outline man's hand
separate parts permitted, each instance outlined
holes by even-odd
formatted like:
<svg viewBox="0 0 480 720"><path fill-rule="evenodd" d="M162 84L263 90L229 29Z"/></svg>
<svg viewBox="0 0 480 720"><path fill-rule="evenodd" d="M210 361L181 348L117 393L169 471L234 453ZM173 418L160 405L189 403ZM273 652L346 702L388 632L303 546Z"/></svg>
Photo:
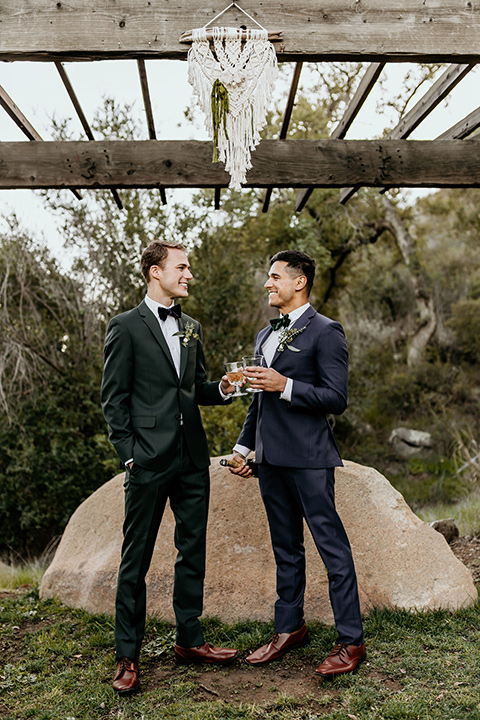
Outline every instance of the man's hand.
<svg viewBox="0 0 480 720"><path fill-rule="evenodd" d="M220 387L222 392L226 395L230 394L235 392L235 387L228 379L227 375L224 375L221 380L221 384Z"/></svg>
<svg viewBox="0 0 480 720"><path fill-rule="evenodd" d="M246 463L245 457L238 452L234 452L232 459L235 462L239 463L239 466L235 468L229 467L230 472L236 475L243 477L249 477L252 475L252 471Z"/></svg>
<svg viewBox="0 0 480 720"><path fill-rule="evenodd" d="M261 390L268 392L283 392L287 382L287 377L282 375L272 368L258 367L247 367L244 371L252 389Z"/></svg>

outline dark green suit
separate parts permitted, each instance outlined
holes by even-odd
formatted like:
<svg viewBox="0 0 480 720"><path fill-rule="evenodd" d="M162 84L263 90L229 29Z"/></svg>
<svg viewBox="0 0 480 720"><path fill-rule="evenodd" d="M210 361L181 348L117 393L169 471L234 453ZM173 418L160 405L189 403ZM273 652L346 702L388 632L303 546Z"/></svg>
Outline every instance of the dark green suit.
<svg viewBox="0 0 480 720"><path fill-rule="evenodd" d="M165 505L168 498L176 519L175 542L178 551L173 602L177 624L177 644L188 648L204 643L199 618L202 610L205 563L205 541L209 491L209 452L198 405L224 404L218 382L207 382L200 324L183 313L178 323L180 331L190 327L191 337L185 347L181 338L180 377L177 372L158 320L143 301L139 306L112 319L107 330L105 345L105 363L102 384L102 406L109 428L109 436L123 464L133 457L134 467L126 470L124 539L118 580L116 604L116 630L117 658L125 656L137 661L144 632L146 605L145 576L148 570Z"/></svg>

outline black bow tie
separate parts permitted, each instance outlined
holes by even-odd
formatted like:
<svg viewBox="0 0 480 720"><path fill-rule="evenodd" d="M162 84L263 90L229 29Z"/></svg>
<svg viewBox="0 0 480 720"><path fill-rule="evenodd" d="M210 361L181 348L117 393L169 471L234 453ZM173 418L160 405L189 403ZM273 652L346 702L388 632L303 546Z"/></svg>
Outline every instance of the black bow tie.
<svg viewBox="0 0 480 720"><path fill-rule="evenodd" d="M285 328L289 326L290 322L290 319L288 314L286 314L278 318L270 319L270 323L274 331L281 329L283 327Z"/></svg>
<svg viewBox="0 0 480 720"><path fill-rule="evenodd" d="M161 320L166 320L168 316L172 316L177 319L180 319L181 315L181 307L179 303L169 308L162 307L158 307L158 313Z"/></svg>

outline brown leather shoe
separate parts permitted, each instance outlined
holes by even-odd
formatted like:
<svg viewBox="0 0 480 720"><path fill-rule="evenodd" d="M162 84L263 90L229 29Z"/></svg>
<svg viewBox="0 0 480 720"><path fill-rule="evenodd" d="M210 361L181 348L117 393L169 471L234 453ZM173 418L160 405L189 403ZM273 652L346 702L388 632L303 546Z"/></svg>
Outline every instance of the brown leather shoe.
<svg viewBox="0 0 480 720"><path fill-rule="evenodd" d="M309 641L308 631L305 624L300 629L291 633L275 633L271 640L265 645L261 647L248 656L246 660L250 665L257 665L264 664L280 658L287 652L293 649L307 644Z"/></svg>
<svg viewBox="0 0 480 720"><path fill-rule="evenodd" d="M117 663L117 668L115 677L113 683L113 688L121 695L127 694L136 691L139 687L139 675L138 664L129 658L123 657Z"/></svg>
<svg viewBox="0 0 480 720"><path fill-rule="evenodd" d="M205 642L203 645L191 648L186 648L176 645L174 649L175 660L180 663L198 663L221 664L226 664L233 661L237 656L239 652L235 649L231 649L215 647Z"/></svg>
<svg viewBox="0 0 480 720"><path fill-rule="evenodd" d="M365 643L359 646L353 645L348 645L344 643L339 643L334 648L332 652L316 670L315 673L326 678L332 678L338 675L346 673L355 673L360 665L366 658Z"/></svg>

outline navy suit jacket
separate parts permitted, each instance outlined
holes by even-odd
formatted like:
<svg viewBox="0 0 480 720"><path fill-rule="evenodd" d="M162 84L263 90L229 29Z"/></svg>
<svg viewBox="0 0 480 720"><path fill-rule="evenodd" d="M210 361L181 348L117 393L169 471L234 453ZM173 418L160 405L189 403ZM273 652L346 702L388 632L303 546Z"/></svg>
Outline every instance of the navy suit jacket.
<svg viewBox="0 0 480 720"><path fill-rule="evenodd" d="M255 450L256 461L285 467L318 468L341 466L342 462L327 415L344 413L347 403L348 369L348 352L344 331L340 324L316 312L314 308L310 307L294 323L293 328L305 329L289 343L300 351L296 352L286 348L282 351L276 351L271 366L280 373L292 379L293 383L291 402L280 399L280 392L255 392L237 443ZM272 330L269 326L259 332L255 341L255 354L262 354L262 346Z"/></svg>

